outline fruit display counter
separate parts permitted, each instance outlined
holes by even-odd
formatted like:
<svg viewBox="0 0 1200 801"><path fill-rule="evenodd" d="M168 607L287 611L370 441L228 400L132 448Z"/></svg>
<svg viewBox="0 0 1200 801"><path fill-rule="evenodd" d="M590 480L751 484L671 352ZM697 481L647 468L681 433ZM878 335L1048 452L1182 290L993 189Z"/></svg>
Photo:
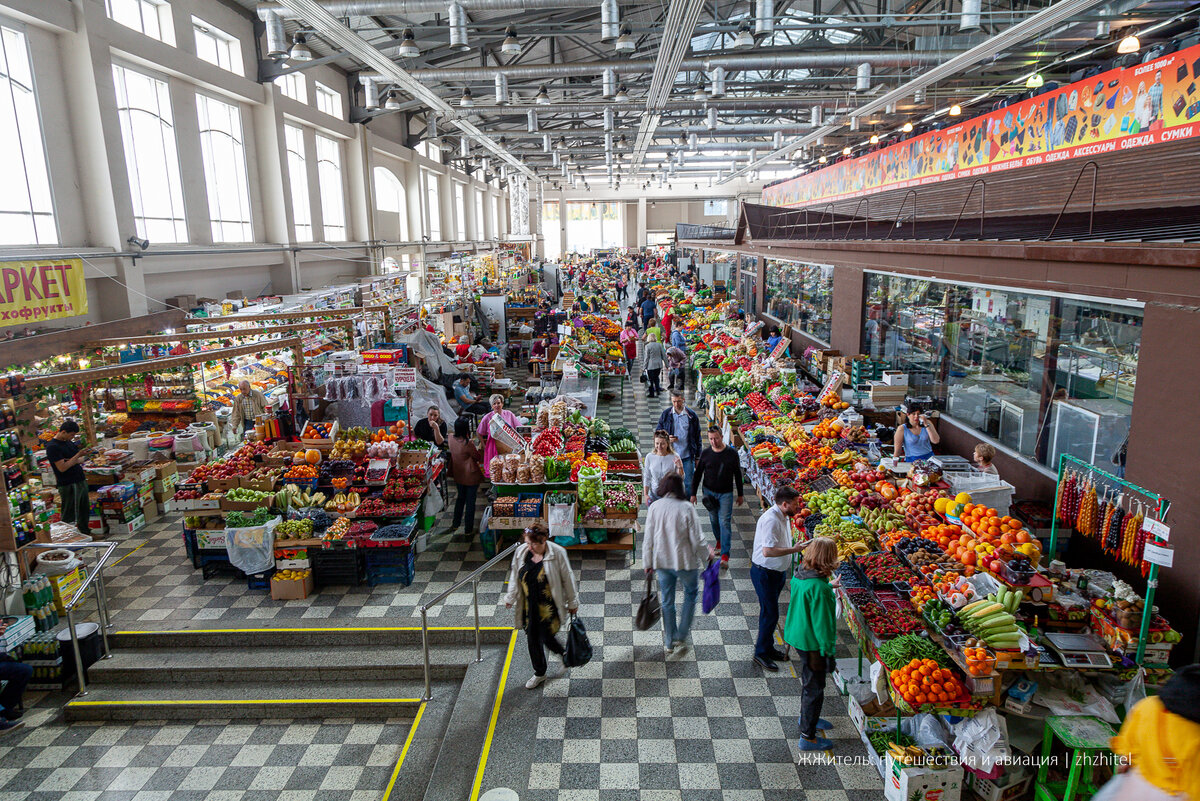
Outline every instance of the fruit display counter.
<svg viewBox="0 0 1200 801"><path fill-rule="evenodd" d="M517 535L534 523L546 525L553 540L570 549L599 550L635 550L638 512L641 502L641 458L636 446L636 433L624 428L613 428L603 419L586 416L573 399L560 397L540 404L528 437L523 435L511 452L494 458L489 471L498 496L493 504L484 545L490 551L504 535Z"/></svg>
<svg viewBox="0 0 1200 801"><path fill-rule="evenodd" d="M425 497L444 466L428 442L402 439L396 427L339 429L336 424L309 423L301 433L301 442L249 441L225 457L198 466L178 486L171 502L183 513L183 535L187 555L207 579L220 574L245 577L250 591L268 589L277 600L299 599L329 584L411 583L424 532L432 526L432 518L423 514ZM234 529L260 528L273 552L273 566L263 570L260 562L250 567L229 544Z"/></svg>

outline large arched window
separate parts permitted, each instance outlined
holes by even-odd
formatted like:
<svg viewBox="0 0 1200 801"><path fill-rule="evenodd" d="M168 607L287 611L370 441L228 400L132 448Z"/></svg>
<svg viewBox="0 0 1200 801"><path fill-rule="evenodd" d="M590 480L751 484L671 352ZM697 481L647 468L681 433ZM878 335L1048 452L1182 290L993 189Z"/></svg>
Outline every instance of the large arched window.
<svg viewBox="0 0 1200 801"><path fill-rule="evenodd" d="M388 168L377 166L373 171L376 209L381 212L398 214L398 222L397 235L401 241L407 241L409 237L407 199L404 185Z"/></svg>
<svg viewBox="0 0 1200 801"><path fill-rule="evenodd" d="M15 168L6 170L7 184L5 191L0 194L0 245L43 245L58 244L45 150L34 88L26 36L19 30L0 26L0 150Z"/></svg>
<svg viewBox="0 0 1200 801"><path fill-rule="evenodd" d="M198 120L213 242L217 243L253 241L242 124L238 107L222 102L200 93L197 97Z"/></svg>
<svg viewBox="0 0 1200 801"><path fill-rule="evenodd" d="M137 236L159 243L188 242L179 161L167 82L115 64L113 68L118 114L120 120Z"/></svg>

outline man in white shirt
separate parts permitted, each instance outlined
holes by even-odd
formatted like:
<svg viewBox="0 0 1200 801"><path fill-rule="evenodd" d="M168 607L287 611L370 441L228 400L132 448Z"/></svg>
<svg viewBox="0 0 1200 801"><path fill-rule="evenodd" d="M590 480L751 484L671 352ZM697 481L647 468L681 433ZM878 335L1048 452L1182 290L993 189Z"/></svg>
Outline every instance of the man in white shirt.
<svg viewBox="0 0 1200 801"><path fill-rule="evenodd" d="M801 551L804 544L792 544L790 519L798 510L799 493L792 486L783 486L775 493L775 504L760 516L756 525L750 574L760 605L759 625L753 662L769 672L778 672L776 661L786 660L786 656L774 647L774 634L779 618L779 597L786 581L792 555Z"/></svg>

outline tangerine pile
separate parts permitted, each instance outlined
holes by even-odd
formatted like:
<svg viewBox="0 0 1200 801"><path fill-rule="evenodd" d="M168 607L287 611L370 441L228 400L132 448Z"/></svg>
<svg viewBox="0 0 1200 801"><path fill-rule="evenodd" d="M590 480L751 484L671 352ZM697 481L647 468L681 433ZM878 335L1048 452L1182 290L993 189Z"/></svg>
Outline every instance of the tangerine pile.
<svg viewBox="0 0 1200 801"><path fill-rule="evenodd" d="M1010 544L1030 542L1031 536L1020 521L1010 516L1000 516L995 509L981 505L965 504L960 520L984 542Z"/></svg>
<svg viewBox="0 0 1200 801"><path fill-rule="evenodd" d="M940 667L934 660L913 658L907 665L890 672L890 679L905 702L914 707L930 704L936 705L957 702L966 695L966 690L950 669Z"/></svg>
<svg viewBox="0 0 1200 801"><path fill-rule="evenodd" d="M972 648L969 647L964 649L964 655L967 663L968 671L974 676L985 676L991 673L995 663L995 657L985 648L978 647Z"/></svg>

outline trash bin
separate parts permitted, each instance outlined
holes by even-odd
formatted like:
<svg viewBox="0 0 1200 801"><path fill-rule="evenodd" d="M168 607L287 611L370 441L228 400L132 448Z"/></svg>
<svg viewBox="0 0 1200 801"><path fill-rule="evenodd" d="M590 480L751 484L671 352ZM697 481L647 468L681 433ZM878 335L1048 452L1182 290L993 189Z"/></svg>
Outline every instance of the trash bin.
<svg viewBox="0 0 1200 801"><path fill-rule="evenodd" d="M85 680L87 668L100 659L102 652L101 639L99 625L94 622L84 622L75 625L75 630L79 643L80 655L85 672ZM63 660L63 673L64 679L74 675L76 671L76 664L71 642L70 629L65 628L56 635Z"/></svg>

